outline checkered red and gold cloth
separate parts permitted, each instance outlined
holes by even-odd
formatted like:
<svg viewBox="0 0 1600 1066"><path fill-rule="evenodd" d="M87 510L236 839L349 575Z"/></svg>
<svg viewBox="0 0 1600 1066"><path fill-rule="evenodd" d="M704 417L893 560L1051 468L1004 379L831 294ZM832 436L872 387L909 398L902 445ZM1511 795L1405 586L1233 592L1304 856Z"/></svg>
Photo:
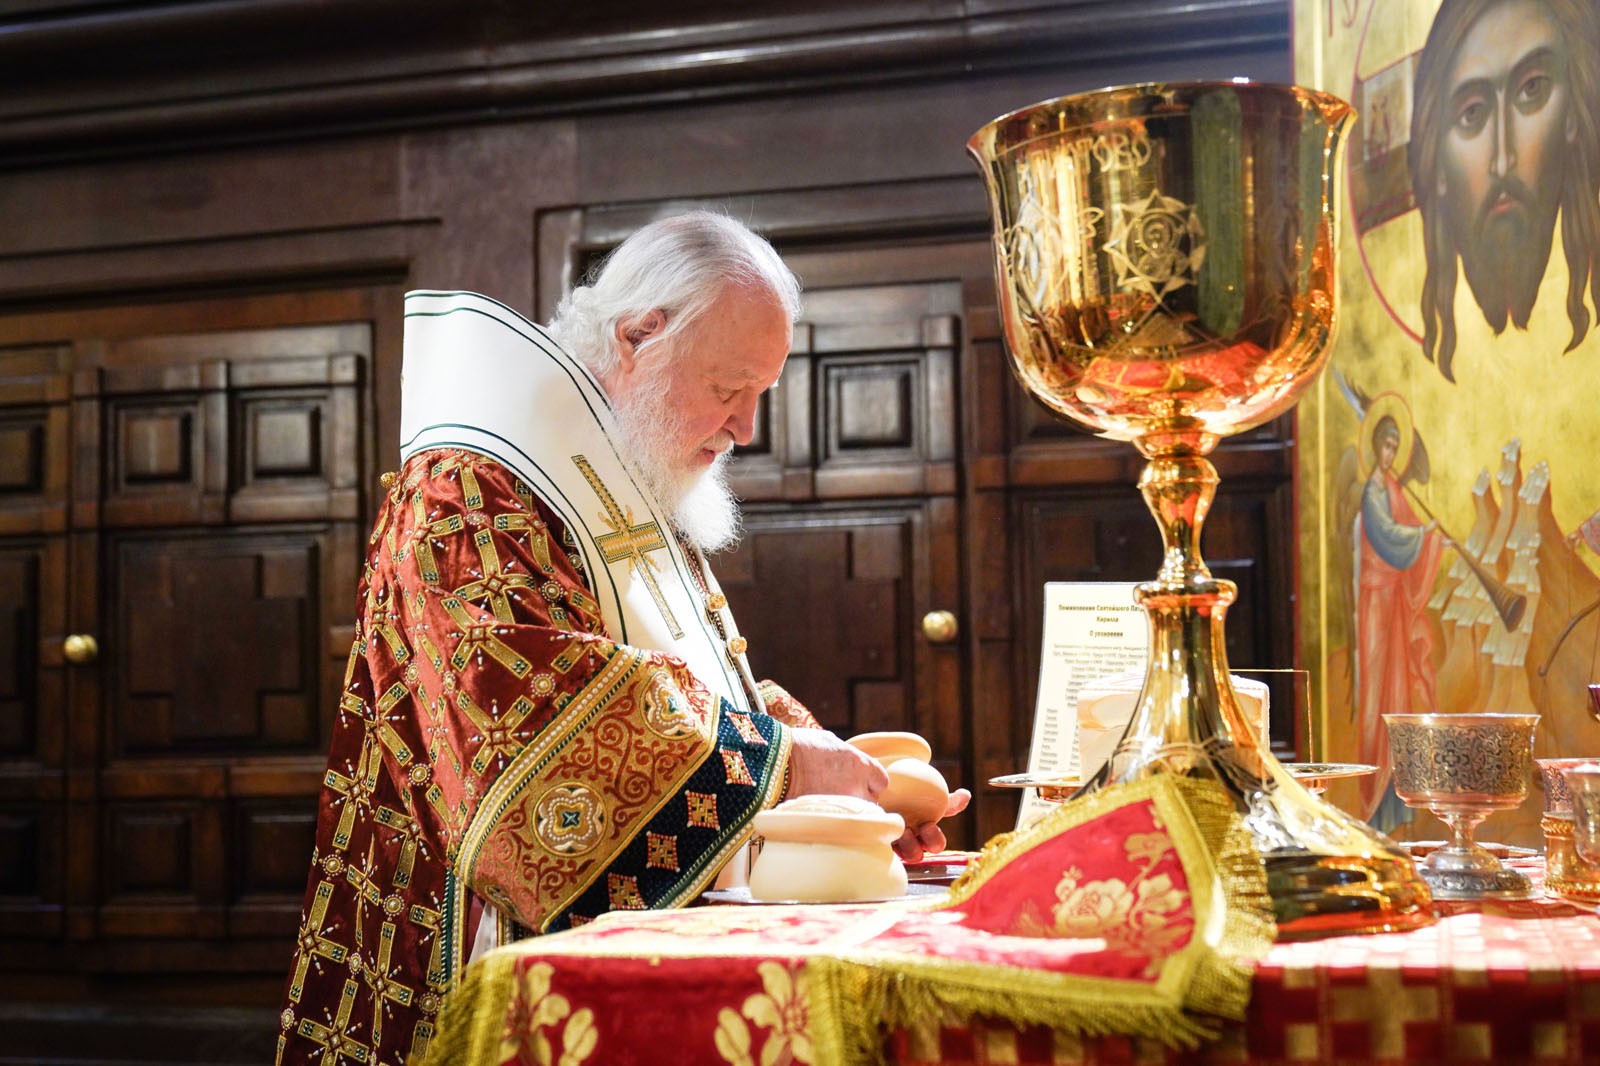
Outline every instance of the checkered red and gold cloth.
<svg viewBox="0 0 1600 1066"><path fill-rule="evenodd" d="M910 1066L1322 1066L1461 1066L1548 1066L1600 1062L1600 920L1590 907L1546 897L1512 904L1438 904L1440 922L1420 930L1275 944L1256 967L1246 1017L1224 1024L1219 1039L1196 1050L1173 1049L1156 1038L1111 1034L1092 1036L1068 1027L946 1010L880 1029L882 1061ZM890 929L926 925L933 911L909 924L887 916L869 928L858 919L770 923L753 908L639 916L659 934L661 923L689 923L710 937L690 958L661 945L630 958L630 916L607 925L608 948L589 946L524 957L503 976L516 994L491 1042L503 1055L483 1062L832 1063L823 1050L827 1032L806 974L805 958L818 952L859 953ZM669 986L665 973L686 966L695 971L691 1000L640 992ZM557 946L549 940L521 945L525 953Z"/></svg>
<svg viewBox="0 0 1600 1066"><path fill-rule="evenodd" d="M1436 904L1443 917L1434 926L1405 933L1353 936L1275 945L1256 969L1247 1019L1227 1025L1218 1041L1196 1052L1174 1052L1153 1041L1116 1037L1087 1040L1039 1026L1022 1028L992 1019L959 1024L950 1021L894 1031L888 1038L887 1060L912 1066L1112 1066L1245 1064L1249 1066L1400 1066L1551 1066L1600 1062L1600 919L1591 908L1546 897L1520 903ZM1524 869L1537 878L1537 864Z"/></svg>

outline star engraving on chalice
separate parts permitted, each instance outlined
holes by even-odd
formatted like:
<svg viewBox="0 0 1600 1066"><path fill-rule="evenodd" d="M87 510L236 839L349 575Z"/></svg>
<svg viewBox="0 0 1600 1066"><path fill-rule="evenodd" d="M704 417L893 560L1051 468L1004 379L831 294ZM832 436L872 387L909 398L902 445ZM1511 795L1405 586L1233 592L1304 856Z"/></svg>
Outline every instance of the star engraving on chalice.
<svg viewBox="0 0 1600 1066"><path fill-rule="evenodd" d="M1157 299L1186 285L1194 284L1196 275L1203 263L1206 249L1205 233L1195 209L1190 205L1153 189L1145 199L1112 205L1111 236L1103 248L1117 270L1120 287L1146 293Z"/></svg>

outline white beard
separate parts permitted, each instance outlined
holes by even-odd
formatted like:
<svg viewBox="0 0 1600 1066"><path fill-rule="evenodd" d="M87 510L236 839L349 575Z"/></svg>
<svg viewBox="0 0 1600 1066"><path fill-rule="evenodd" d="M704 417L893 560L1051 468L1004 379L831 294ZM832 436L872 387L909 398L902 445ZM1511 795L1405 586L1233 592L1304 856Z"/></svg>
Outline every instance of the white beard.
<svg viewBox="0 0 1600 1066"><path fill-rule="evenodd" d="M682 419L666 403L665 375L657 375L635 387L630 404L615 407L619 448L626 461L665 510L674 530L707 555L734 546L741 535L740 512L725 475L732 448L722 451L707 469L672 459L682 446Z"/></svg>

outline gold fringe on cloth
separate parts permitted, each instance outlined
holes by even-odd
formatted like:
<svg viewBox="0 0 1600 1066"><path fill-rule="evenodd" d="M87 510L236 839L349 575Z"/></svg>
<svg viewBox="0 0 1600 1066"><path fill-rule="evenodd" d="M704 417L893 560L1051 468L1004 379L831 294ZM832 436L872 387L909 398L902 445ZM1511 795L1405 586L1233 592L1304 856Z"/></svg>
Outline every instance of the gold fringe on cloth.
<svg viewBox="0 0 1600 1066"><path fill-rule="evenodd" d="M1244 1018L1254 965L1271 946L1275 932L1262 862L1228 795L1214 782L1163 775L1106 789L1062 806L1032 827L991 841L945 899L885 906L716 907L606 915L584 930L540 936L495 950L473 964L446 999L431 1047L407 1066L500 1066L507 1063L599 1063L640 1049L632 1044L613 1047L618 1027L595 1012L619 1009L615 990L589 1004L596 979L611 986L610 960L691 961L782 980L783 987L717 1004L683 978L636 992L681 1003L684 1032L660 1035L688 1061L745 1061L759 1017L751 1005L763 1000L759 1023L789 1026L767 1037L761 1053L793 1047L796 1061L826 1066L883 1062L890 1029L933 1040L940 1026L964 1027L981 1018L1016 1027L1042 1026L1077 1039L1120 1033L1189 1049L1219 1033L1222 1020ZM737 1029L745 1052L728 1059L728 1026ZM720 1016L727 1021L713 1035L704 1022ZM797 936L809 920L818 930Z"/></svg>
<svg viewBox="0 0 1600 1066"><path fill-rule="evenodd" d="M1126 804L1152 798L1177 849L1189 883L1195 929L1189 943L1161 962L1161 975L1151 986L1112 978L1069 975L995 964L883 954L864 966L862 955L813 958L806 967L813 1039L821 1062L881 1063L884 1027L914 1026L935 1019L956 1024L980 1014L1022 1025L1041 1025L1087 1037L1116 1033L1150 1038L1175 1047L1192 1048L1218 1034L1221 1019L1242 1020L1248 1003L1254 966L1273 943L1275 931L1262 861L1225 791L1213 782L1162 775L1104 790L1061 807L1028 829L993 838L936 910L957 910L1019 856Z"/></svg>

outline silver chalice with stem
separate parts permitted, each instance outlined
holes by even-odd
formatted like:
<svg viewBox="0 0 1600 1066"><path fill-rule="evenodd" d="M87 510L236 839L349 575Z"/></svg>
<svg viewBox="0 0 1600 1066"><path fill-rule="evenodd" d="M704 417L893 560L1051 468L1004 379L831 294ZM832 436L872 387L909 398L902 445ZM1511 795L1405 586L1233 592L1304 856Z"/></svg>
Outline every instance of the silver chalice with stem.
<svg viewBox="0 0 1600 1066"><path fill-rule="evenodd" d="M1432 810L1451 829L1451 839L1428 856L1420 871L1437 899L1523 898L1532 894L1530 879L1507 866L1473 839L1476 826L1495 811L1515 808L1525 800L1533 768L1532 742L1539 715L1510 713L1384 714L1389 737L1395 793L1411 808Z"/></svg>

